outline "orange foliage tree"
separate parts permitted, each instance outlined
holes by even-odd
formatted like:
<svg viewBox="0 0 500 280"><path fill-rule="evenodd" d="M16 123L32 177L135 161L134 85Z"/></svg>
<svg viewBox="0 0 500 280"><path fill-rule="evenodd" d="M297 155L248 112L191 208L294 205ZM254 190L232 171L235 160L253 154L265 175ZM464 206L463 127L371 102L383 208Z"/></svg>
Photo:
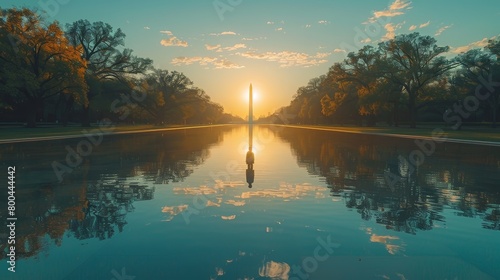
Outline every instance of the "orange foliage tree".
<svg viewBox="0 0 500 280"><path fill-rule="evenodd" d="M79 102L83 104L87 103L86 93L87 87L84 77L87 63L81 58L81 48L72 46L68 42L58 22L47 23L42 17L35 12L26 8L1 10L0 29L1 34L0 45L0 98L3 104L26 113L28 127L35 127L37 114L42 112L48 99L61 94L71 94Z"/></svg>

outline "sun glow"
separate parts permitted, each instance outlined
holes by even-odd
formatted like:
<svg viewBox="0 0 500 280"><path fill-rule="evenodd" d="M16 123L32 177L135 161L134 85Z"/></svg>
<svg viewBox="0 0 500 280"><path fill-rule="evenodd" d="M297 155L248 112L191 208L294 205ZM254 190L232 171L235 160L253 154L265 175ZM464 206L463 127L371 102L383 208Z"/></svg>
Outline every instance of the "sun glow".
<svg viewBox="0 0 500 280"><path fill-rule="evenodd" d="M260 94L259 90L254 87L252 92L253 94L253 100L254 104L260 101L261 94ZM249 104L249 89L247 88L245 92L244 90L243 97L247 104L248 102Z"/></svg>
<svg viewBox="0 0 500 280"><path fill-rule="evenodd" d="M258 86L264 83L257 83L257 85L252 83L253 109L253 119L255 120L264 115L264 112L269 112L269 104L266 103L269 101L269 96L267 96L268 91L265 88ZM239 115L244 119L248 119L249 109L249 88L251 81L245 84L247 85L242 84L238 89L239 94L236 94L238 101L234 105L239 106Z"/></svg>
<svg viewBox="0 0 500 280"><path fill-rule="evenodd" d="M247 143L241 143L238 149L240 154L242 155L246 155L246 154L249 150L249 144ZM252 148L252 152L256 155L263 149L259 143L253 143Z"/></svg>

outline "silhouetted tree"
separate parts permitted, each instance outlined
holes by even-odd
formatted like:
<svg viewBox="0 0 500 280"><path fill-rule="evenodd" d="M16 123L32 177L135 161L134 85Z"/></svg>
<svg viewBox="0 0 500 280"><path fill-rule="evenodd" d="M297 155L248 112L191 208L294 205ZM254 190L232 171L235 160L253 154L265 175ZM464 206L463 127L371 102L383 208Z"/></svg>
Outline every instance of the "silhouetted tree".
<svg viewBox="0 0 500 280"><path fill-rule="evenodd" d="M491 112L492 126L496 128L497 117L500 104L500 82L496 82L500 80L500 66L498 50L500 41L491 41L484 51L479 49L474 49L459 55L456 59L462 66L456 77L458 83L467 91L468 95L475 96L479 95L480 99L486 103Z"/></svg>
<svg viewBox="0 0 500 280"><path fill-rule="evenodd" d="M432 83L445 74L457 65L441 55L449 51L449 47L441 47L436 44L436 39L429 36L422 36L417 32L414 33L399 35L393 39L378 45L382 54L383 67L381 67L381 72L385 78L389 79L393 83L402 87L408 96L408 105L410 121L410 127L416 128L417 109L417 105L426 86Z"/></svg>
<svg viewBox="0 0 500 280"><path fill-rule="evenodd" d="M117 80L127 82L127 77L134 74L144 74L153 62L149 59L139 58L132 55L132 50L128 49L119 50L124 44L125 34L119 29L114 31L110 24L99 22L90 23L88 20L80 20L66 26L66 35L70 43L74 46L81 46L82 50L81 57L86 61L87 65L86 80L96 80L89 89L88 94L89 103L83 105L82 126L90 126L90 102L94 97L100 93L99 89L97 85L100 81L107 80Z"/></svg>

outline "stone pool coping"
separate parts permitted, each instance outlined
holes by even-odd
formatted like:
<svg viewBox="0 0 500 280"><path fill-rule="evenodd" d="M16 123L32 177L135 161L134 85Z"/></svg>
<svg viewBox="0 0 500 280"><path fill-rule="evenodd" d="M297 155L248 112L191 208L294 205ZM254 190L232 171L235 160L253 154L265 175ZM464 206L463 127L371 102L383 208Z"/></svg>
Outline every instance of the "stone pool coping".
<svg viewBox="0 0 500 280"><path fill-rule="evenodd" d="M313 126L291 125L261 124L264 125L305 129L337 132L366 135L381 136L409 139L413 139L436 140L433 137L425 136L401 134L397 134L374 132L355 131L346 129L340 129L336 127L317 127ZM189 126L173 127L169 128L147 129L111 132L105 132L105 135L115 135L130 134L154 132L168 131L203 128L238 125L242 124L221 124L219 125ZM0 144L18 143L29 142L46 141L70 139L81 138L86 137L83 133L81 134L54 136L46 136L22 138L0 140ZM500 142L491 141L473 140L450 138L443 138L443 142L452 143L489 146L495 146L500 147Z"/></svg>
<svg viewBox="0 0 500 280"><path fill-rule="evenodd" d="M84 133L67 135L53 136L44 136L30 137L10 139L6 139L0 140L0 144L18 143L29 142L45 141L60 140L69 139L84 138L86 137ZM130 134L143 133L154 132L169 131L190 129L203 128L226 126L226 124L221 125L215 125L193 126L185 126L165 128L143 129L137 130L115 131L103 131L103 135L113 135ZM98 127L94 127L86 128L82 127L82 129L88 129L91 134L94 129L98 129Z"/></svg>
<svg viewBox="0 0 500 280"><path fill-rule="evenodd" d="M357 134L366 135L381 136L411 139L435 140L436 138L431 137L427 136L411 135L403 134L397 134L374 132L370 132L356 131L345 129L341 129L334 127L329 128L329 127L302 126L302 125L278 125L284 127L305 129L327 131ZM500 142L491 141L473 140L452 138L442 137L443 142L452 143L465 144L478 145L491 146L495 146L500 147Z"/></svg>

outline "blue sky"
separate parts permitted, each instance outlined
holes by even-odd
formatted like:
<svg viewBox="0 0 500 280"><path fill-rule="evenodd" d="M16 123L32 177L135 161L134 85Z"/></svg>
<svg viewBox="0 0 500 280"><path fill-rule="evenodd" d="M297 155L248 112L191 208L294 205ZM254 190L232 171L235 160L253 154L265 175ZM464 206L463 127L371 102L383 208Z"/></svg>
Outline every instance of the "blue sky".
<svg viewBox="0 0 500 280"><path fill-rule="evenodd" d="M20 0L12 1L2 1L1 8L28 6L46 12L48 20L57 20L63 25L83 18L92 21L103 21L123 30L126 36L125 46L134 50L135 55L152 58L156 67L185 73L194 83L224 107L227 112L244 116L246 108L245 92L251 82L259 95L254 111L256 116L265 115L289 103L297 88L307 84L308 80L326 73L331 65L344 59L347 52L354 51L367 44L376 44L399 34L414 32L435 36L439 45L451 46L449 57L473 47L482 47L488 39L500 35L500 0L471 1L393 0L350 1L346 0L315 1L255 0L159 1L108 1L44 0L38 1Z"/></svg>

